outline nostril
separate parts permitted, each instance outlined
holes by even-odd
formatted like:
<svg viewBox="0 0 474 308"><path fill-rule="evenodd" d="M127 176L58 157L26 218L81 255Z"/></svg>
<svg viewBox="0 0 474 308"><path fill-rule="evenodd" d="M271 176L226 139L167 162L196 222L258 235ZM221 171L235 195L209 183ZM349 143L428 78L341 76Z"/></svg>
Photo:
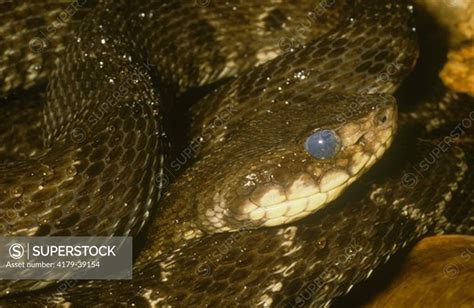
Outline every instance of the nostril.
<svg viewBox="0 0 474 308"><path fill-rule="evenodd" d="M383 111L377 115L376 120L378 125L383 125L389 122L390 116L388 111Z"/></svg>

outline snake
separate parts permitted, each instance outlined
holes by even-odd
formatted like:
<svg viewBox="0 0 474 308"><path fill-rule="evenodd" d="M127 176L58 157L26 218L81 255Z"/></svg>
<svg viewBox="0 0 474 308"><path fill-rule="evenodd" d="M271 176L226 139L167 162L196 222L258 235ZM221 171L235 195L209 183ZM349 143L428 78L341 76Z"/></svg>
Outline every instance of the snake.
<svg viewBox="0 0 474 308"><path fill-rule="evenodd" d="M219 305L268 306L328 306L368 277L393 256L426 234L447 232L472 233L471 144L457 140L471 135L467 121L473 120L472 99L445 90L433 100L400 109L394 96L417 62L418 48L413 5L403 2L345 0L341 1L76 1L69 3L44 1L36 3L8 2L0 4L1 35L0 87L3 98L0 131L0 209L3 236L131 236L144 242L133 268L134 278L128 281L2 281L1 305L145 306L215 306ZM408 101L411 94L396 94Z"/></svg>

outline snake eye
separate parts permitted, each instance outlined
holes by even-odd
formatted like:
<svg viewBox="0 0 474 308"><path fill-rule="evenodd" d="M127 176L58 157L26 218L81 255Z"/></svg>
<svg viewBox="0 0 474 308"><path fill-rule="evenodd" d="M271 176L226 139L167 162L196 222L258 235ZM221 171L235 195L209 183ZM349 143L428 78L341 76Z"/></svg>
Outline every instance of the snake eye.
<svg viewBox="0 0 474 308"><path fill-rule="evenodd" d="M332 157L337 154L341 147L341 142L339 138L336 133L332 130L321 130L315 132L310 136L306 139L305 146L306 151L316 159L327 159Z"/></svg>

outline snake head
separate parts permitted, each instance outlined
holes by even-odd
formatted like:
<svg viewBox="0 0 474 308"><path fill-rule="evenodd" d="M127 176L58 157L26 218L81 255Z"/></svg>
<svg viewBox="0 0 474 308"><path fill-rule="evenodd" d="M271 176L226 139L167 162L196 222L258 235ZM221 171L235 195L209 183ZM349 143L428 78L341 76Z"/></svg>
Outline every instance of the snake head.
<svg viewBox="0 0 474 308"><path fill-rule="evenodd" d="M373 165L390 145L396 129L397 115L395 99L391 96L374 94L354 96L331 94L312 101L310 94L300 101L287 104L275 103L259 110L243 124L228 126L223 137L223 147L212 156L214 166L220 166L213 171L215 176L209 176L209 187L199 194L196 200L204 200L197 205L200 228L210 232L233 231L244 228L253 228L263 226L276 226L301 219L319 210L335 199L352 183Z"/></svg>

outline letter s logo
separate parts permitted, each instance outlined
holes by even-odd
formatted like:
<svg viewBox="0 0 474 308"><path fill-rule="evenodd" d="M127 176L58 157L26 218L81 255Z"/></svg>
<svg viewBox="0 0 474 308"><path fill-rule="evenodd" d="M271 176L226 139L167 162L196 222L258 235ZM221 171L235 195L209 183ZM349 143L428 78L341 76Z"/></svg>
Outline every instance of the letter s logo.
<svg viewBox="0 0 474 308"><path fill-rule="evenodd" d="M12 244L9 249L9 254L11 258L15 259L19 259L23 257L24 253L24 248L21 244L15 243L16 244Z"/></svg>

